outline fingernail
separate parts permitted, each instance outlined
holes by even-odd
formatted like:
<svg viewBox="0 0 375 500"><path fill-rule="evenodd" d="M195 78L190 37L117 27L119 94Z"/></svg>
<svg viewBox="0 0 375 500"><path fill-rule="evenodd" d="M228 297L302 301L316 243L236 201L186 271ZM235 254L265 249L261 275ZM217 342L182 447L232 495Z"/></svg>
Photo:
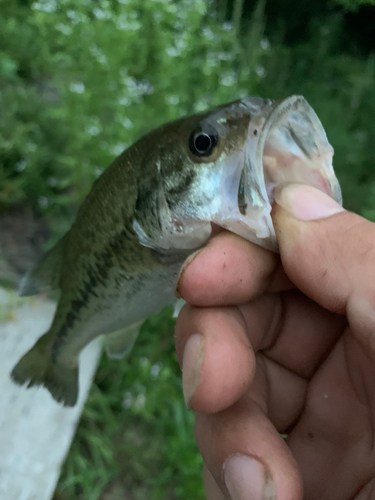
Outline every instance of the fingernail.
<svg viewBox="0 0 375 500"><path fill-rule="evenodd" d="M323 192L311 186L300 184L290 184L276 189L275 194L275 199L276 203L299 219L307 221L325 218L345 210L332 198Z"/></svg>
<svg viewBox="0 0 375 500"><path fill-rule="evenodd" d="M201 371L204 355L204 340L202 335L198 334L193 334L186 343L183 356L183 364L182 368L183 372L183 392L186 406L189 408L200 382Z"/></svg>
<svg viewBox="0 0 375 500"><path fill-rule="evenodd" d="M276 491L274 482L270 473L258 460L246 456L240 455L229 458L223 465L224 480L225 484L232 500L276 500Z"/></svg>
<svg viewBox="0 0 375 500"><path fill-rule="evenodd" d="M186 270L187 268L203 249L199 249L190 255L189 256L184 262L180 270L174 292L176 298L180 299L181 297L179 290L180 282L181 278L183 274Z"/></svg>

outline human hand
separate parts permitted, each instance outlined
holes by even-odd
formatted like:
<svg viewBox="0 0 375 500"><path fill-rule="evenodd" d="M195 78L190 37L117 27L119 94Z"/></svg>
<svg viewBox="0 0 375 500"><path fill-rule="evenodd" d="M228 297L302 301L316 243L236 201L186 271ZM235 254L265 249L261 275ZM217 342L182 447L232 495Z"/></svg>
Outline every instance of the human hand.
<svg viewBox="0 0 375 500"><path fill-rule="evenodd" d="M344 210L326 195L308 186L289 185L277 192L273 218L279 242L281 258L227 232L220 233L203 249L189 259L180 276L178 292L188 303L182 310L176 323L176 350L183 373L184 396L187 403L196 413L196 439L205 463L204 479L208 500L232 499L273 500L338 500L375 498L375 224ZM284 440L279 433L289 435Z"/></svg>

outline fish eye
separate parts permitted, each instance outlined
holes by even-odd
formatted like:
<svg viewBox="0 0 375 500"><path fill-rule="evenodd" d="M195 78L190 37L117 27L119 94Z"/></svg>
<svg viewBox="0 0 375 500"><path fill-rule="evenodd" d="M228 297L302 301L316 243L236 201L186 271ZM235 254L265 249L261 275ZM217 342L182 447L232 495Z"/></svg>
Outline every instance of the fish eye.
<svg viewBox="0 0 375 500"><path fill-rule="evenodd" d="M210 129L204 130L201 128L194 130L190 136L189 141L189 147L191 151L195 156L202 157L209 156L212 152L218 142L218 135L216 131L212 126Z"/></svg>

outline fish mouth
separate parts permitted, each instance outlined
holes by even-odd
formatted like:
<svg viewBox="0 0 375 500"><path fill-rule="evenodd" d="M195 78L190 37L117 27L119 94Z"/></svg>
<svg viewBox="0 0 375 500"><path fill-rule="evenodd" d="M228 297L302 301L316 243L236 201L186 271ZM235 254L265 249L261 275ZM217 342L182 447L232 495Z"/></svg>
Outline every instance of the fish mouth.
<svg viewBox="0 0 375 500"><path fill-rule="evenodd" d="M341 204L342 202L341 190L332 167L333 148L329 143L323 127L316 113L302 96L292 96L280 102L273 102L256 117L250 121L248 136L245 152L245 164L240 179L238 191L238 206L241 214L246 215L249 205L253 208L267 204L269 211L274 200L275 187L288 182L309 184L325 192ZM256 148L254 143L257 139Z"/></svg>

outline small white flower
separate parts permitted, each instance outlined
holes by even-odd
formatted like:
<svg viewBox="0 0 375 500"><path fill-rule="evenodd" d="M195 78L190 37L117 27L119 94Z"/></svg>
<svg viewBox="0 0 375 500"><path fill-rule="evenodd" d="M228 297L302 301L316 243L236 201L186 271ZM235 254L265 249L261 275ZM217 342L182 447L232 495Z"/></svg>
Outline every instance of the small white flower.
<svg viewBox="0 0 375 500"><path fill-rule="evenodd" d="M40 196L38 199L38 202L41 207L44 208L48 207L50 204L50 202L48 198L44 196Z"/></svg>
<svg viewBox="0 0 375 500"><path fill-rule="evenodd" d="M94 170L94 174L97 178L103 173L104 169L101 167L96 167Z"/></svg>
<svg viewBox="0 0 375 500"><path fill-rule="evenodd" d="M58 23L56 26L56 29L66 36L70 35L72 32L72 27L68 25L62 23Z"/></svg>
<svg viewBox="0 0 375 500"><path fill-rule="evenodd" d="M26 150L29 152L35 152L37 149L37 145L34 143L29 142L29 143L26 144Z"/></svg>
<svg viewBox="0 0 375 500"><path fill-rule="evenodd" d="M225 86L229 87L235 84L236 80L236 74L234 70L232 70L223 74L220 79L220 84Z"/></svg>
<svg viewBox="0 0 375 500"><path fill-rule="evenodd" d="M165 102L170 105L177 105L180 101L180 99L178 95L169 95L165 97Z"/></svg>
<svg viewBox="0 0 375 500"><path fill-rule="evenodd" d="M128 143L124 143L126 142L122 143L118 143L113 146L111 150L111 152L116 156L118 156L128 147Z"/></svg>
<svg viewBox="0 0 375 500"><path fill-rule="evenodd" d="M157 364L152 365L150 372L152 377L155 378L157 378L161 370L161 364L159 363L155 363Z"/></svg>
<svg viewBox="0 0 375 500"><path fill-rule="evenodd" d="M139 364L143 367L144 367L150 364L148 358L144 356L139 359ZM144 386L141 386L142 390L145 390Z"/></svg>
<svg viewBox="0 0 375 500"><path fill-rule="evenodd" d="M132 405L133 400L133 396L131 392L126 392L124 395L122 402L122 407L126 409L130 408Z"/></svg>
<svg viewBox="0 0 375 500"><path fill-rule="evenodd" d="M204 27L202 32L204 37L208 40L210 41L214 41L216 38L216 36L212 29L209 27Z"/></svg>
<svg viewBox="0 0 375 500"><path fill-rule="evenodd" d="M125 106L129 105L131 101L128 95L123 94L123 95L118 98L117 101L119 105Z"/></svg>
<svg viewBox="0 0 375 500"><path fill-rule="evenodd" d="M174 46L167 46L166 48L166 52L168 56L172 57L176 57L180 54L179 53L178 49Z"/></svg>
<svg viewBox="0 0 375 500"><path fill-rule="evenodd" d="M138 409L143 408L146 402L146 396L143 394L139 394L136 398L134 402L134 406Z"/></svg>
<svg viewBox="0 0 375 500"><path fill-rule="evenodd" d="M270 50L271 46L269 40L267 38L263 38L260 43L260 45L263 50L268 50L266 51Z"/></svg>
<svg viewBox="0 0 375 500"><path fill-rule="evenodd" d="M94 8L93 11L94 16L98 19L105 19L107 17L107 13L105 13L102 9L98 8Z"/></svg>
<svg viewBox="0 0 375 500"><path fill-rule="evenodd" d="M57 182L56 178L52 177L48 177L46 181L49 186L52 187L53 187L57 186Z"/></svg>
<svg viewBox="0 0 375 500"><path fill-rule="evenodd" d="M100 128L96 125L90 125L86 127L86 133L91 136L95 136L99 135L100 131Z"/></svg>
<svg viewBox="0 0 375 500"><path fill-rule="evenodd" d="M124 116L121 120L121 123L124 128L128 130L132 129L133 128L133 124L131 120L129 118L125 117Z"/></svg>
<svg viewBox="0 0 375 500"><path fill-rule="evenodd" d="M32 9L37 10L38 10L50 13L55 12L57 9L57 1L55 0L40 0L36 2L35 2L31 5Z"/></svg>
<svg viewBox="0 0 375 500"><path fill-rule="evenodd" d="M264 78L266 75L266 71L264 67L260 65L257 65L254 70L257 75L261 78Z"/></svg>
<svg viewBox="0 0 375 500"><path fill-rule="evenodd" d="M25 169L27 165L27 161L24 159L22 159L16 163L13 168L14 168L15 171L20 173L21 172Z"/></svg>
<svg viewBox="0 0 375 500"><path fill-rule="evenodd" d="M69 88L71 92L81 94L85 91L85 86L83 82L72 82Z"/></svg>

